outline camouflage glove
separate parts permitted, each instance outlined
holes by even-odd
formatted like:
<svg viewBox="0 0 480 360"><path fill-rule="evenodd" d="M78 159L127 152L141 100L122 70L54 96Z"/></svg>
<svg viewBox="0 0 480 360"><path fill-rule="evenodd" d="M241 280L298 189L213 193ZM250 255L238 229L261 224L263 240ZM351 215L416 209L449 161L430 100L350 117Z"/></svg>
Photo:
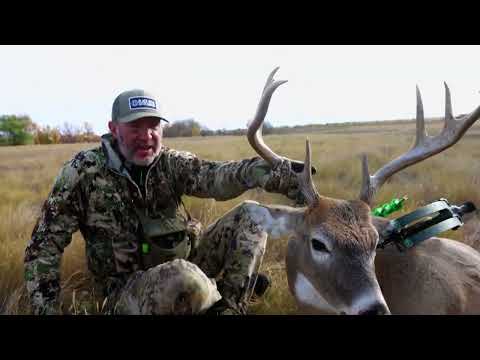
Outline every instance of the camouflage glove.
<svg viewBox="0 0 480 360"><path fill-rule="evenodd" d="M305 198L299 188L298 175L304 170L304 163L297 161L286 159L272 169L270 165L264 161L256 165L253 170L253 177L257 180L257 184L268 192L279 193L285 195L290 199L295 200L296 204L301 205L305 205ZM312 174L316 174L316 169L312 166Z"/></svg>

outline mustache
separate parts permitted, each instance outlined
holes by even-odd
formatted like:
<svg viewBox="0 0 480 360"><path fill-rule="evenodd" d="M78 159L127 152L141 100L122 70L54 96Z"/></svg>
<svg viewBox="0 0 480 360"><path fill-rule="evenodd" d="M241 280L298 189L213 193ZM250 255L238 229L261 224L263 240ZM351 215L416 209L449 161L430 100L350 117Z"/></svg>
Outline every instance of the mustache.
<svg viewBox="0 0 480 360"><path fill-rule="evenodd" d="M132 146L136 149L147 149L154 148L155 146L155 144L137 144L139 143L135 144Z"/></svg>

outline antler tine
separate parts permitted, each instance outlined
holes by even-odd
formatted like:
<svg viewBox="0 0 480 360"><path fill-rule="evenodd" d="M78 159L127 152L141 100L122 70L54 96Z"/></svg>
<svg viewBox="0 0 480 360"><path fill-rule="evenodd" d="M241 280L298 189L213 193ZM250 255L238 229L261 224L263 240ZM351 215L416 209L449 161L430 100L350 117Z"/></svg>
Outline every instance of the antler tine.
<svg viewBox="0 0 480 360"><path fill-rule="evenodd" d="M406 153L384 165L372 177L368 173L368 167L366 155L363 159L363 178L362 187L360 193L360 199L371 205L374 197L379 188L394 174L408 167L435 155L454 145L464 134L480 117L480 106L475 109L472 113L462 120L457 120L453 117L452 110L450 92L447 85L445 83L446 92L445 125L443 130L439 135L432 137L428 136L425 130L423 107L419 90L417 86L417 106L416 139L412 148Z"/></svg>
<svg viewBox="0 0 480 360"><path fill-rule="evenodd" d="M451 100L451 96L450 91L448 86L445 81L444 83L445 89L445 123L444 128L454 127L455 120L453 114Z"/></svg>
<svg viewBox="0 0 480 360"><path fill-rule="evenodd" d="M264 93L268 86L269 85L273 82L273 78L276 73L279 69L279 67L275 67L269 75L267 79L266 83L262 92L262 94Z"/></svg>
<svg viewBox="0 0 480 360"><path fill-rule="evenodd" d="M313 206L319 202L320 196L317 191L314 183L312 177L311 155L311 151L309 139L307 137L306 142L306 154L305 159L304 168L302 172L299 176L299 185L302 192L305 197L306 201L309 206Z"/></svg>
<svg viewBox="0 0 480 360"><path fill-rule="evenodd" d="M275 153L264 143L262 135L262 128L263 124L273 92L281 85L287 82L287 80L275 81L272 79L279 68L277 66L270 74L264 87L260 101L253 119L248 126L247 133L247 138L250 144L259 155L273 167L284 160L283 158Z"/></svg>
<svg viewBox="0 0 480 360"><path fill-rule="evenodd" d="M446 108L445 125L441 135L447 138L455 144L464 134L480 117L480 106L475 109L472 113L460 120L456 120L453 115L452 111L451 98L450 91L446 83L444 83L446 91Z"/></svg>
<svg viewBox="0 0 480 360"><path fill-rule="evenodd" d="M360 194L359 198L363 201L369 204L370 204L370 199L373 198L374 193L370 193L374 190L371 184L371 177L369 173L368 163L368 159L366 154L362 154L361 160L362 162L362 185Z"/></svg>
<svg viewBox="0 0 480 360"><path fill-rule="evenodd" d="M424 144L425 140L428 136L425 126L423 104L420 91L417 85L416 87L417 110L416 117L416 138L415 142L413 146L415 147L420 146Z"/></svg>

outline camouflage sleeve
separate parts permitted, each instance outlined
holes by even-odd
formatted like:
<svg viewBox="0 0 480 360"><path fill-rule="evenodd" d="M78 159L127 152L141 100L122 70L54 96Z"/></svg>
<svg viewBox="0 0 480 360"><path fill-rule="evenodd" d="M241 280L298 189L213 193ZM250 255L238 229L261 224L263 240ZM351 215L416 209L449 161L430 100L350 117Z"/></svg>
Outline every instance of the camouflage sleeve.
<svg viewBox="0 0 480 360"><path fill-rule="evenodd" d="M253 188L260 187L269 192L279 193L298 200L300 196L297 177L290 161L286 160L274 168L261 158L256 157L235 161L213 161L201 160L194 154L182 151L169 150L167 157L167 166L174 175L175 186L181 186L180 193L201 197L210 197L219 200L226 200L234 198L246 191Z"/></svg>
<svg viewBox="0 0 480 360"><path fill-rule="evenodd" d="M33 313L38 315L59 314L58 303L60 288L60 263L64 248L71 242L72 234L79 228L80 198L78 190L79 178L76 162L72 161L63 167L56 179L52 190L44 204L41 213L26 249L24 258L26 287L28 292Z"/></svg>

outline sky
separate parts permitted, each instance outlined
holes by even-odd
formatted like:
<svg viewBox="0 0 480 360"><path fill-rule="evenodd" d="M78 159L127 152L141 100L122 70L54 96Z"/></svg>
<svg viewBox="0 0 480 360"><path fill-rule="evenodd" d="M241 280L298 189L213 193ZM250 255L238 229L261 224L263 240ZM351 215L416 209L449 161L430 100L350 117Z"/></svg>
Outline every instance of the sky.
<svg viewBox="0 0 480 360"><path fill-rule="evenodd" d="M98 135L107 132L113 101L120 92L140 87L156 95L165 117L173 121L193 118L211 130L244 128L254 114L267 76L276 66L280 67L275 79L289 81L277 90L273 96L266 119L274 126L289 126L309 124L405 119L414 117L416 104L415 85L421 89L426 118L442 116L444 112L444 80L451 90L454 114L470 113L480 104L480 46L386 45L367 46L325 45L219 45L85 46L7 46L0 46L0 114L28 115L39 125L61 126L66 122L77 125L89 121Z"/></svg>

